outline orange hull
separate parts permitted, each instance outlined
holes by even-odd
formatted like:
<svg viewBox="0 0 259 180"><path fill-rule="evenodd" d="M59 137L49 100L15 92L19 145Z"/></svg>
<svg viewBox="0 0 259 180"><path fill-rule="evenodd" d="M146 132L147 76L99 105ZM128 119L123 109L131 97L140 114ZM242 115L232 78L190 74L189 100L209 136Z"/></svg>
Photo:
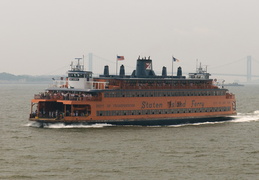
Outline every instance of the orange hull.
<svg viewBox="0 0 259 180"><path fill-rule="evenodd" d="M41 120L45 122L87 122L92 123L120 121L132 121L147 120L160 119L158 120L167 119L182 119L199 118L222 117L236 115L235 100L234 94L228 97L226 96L210 96L166 97L130 97L112 98L108 98L102 97L102 100L98 101L84 100L68 101L66 100L46 101L42 99L35 99L31 102L52 102L61 103L65 106L82 106L86 105L91 107L91 114L79 115L82 109L74 108L79 111L78 114L71 114L65 115L61 119L57 118L53 119L54 118L47 119L36 117L30 118L30 120L39 121Z"/></svg>

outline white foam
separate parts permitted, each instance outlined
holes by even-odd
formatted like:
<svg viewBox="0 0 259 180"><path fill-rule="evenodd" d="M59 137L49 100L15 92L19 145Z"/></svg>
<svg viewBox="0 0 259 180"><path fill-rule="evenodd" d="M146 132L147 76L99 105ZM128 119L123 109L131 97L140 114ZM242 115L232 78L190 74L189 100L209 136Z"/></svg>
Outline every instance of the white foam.
<svg viewBox="0 0 259 180"><path fill-rule="evenodd" d="M191 126L197 126L204 125L219 124L227 122L225 121L218 121L214 122L208 122L194 123L181 124L177 125L170 125L167 127L176 127Z"/></svg>
<svg viewBox="0 0 259 180"><path fill-rule="evenodd" d="M242 122L246 122L259 121L259 110L257 110L251 113L239 113L235 116L231 116L235 119L229 121L225 121L211 122L194 123L190 124L171 125L167 126L170 127L176 127L191 126L195 126L211 124L217 124L229 122L234 122L238 123Z"/></svg>
<svg viewBox="0 0 259 180"><path fill-rule="evenodd" d="M255 121L259 121L259 110L257 110L251 113L238 113L234 120L230 121L233 122L248 122Z"/></svg>
<svg viewBox="0 0 259 180"><path fill-rule="evenodd" d="M66 125L62 123L59 123L55 124L49 124L46 126L43 127L46 128L60 129L65 128L63 129L75 128L100 128L112 126L114 125L104 123L87 125L82 124L78 124L72 125L74 124L68 125Z"/></svg>
<svg viewBox="0 0 259 180"><path fill-rule="evenodd" d="M37 127L37 128L41 127L41 124L37 122L30 122L24 126L31 127Z"/></svg>

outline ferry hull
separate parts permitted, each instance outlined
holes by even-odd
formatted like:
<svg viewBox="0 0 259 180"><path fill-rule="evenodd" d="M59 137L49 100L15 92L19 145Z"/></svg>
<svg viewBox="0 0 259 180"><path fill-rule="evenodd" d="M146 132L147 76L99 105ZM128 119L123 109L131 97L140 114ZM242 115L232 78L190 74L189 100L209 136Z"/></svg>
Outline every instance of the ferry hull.
<svg viewBox="0 0 259 180"><path fill-rule="evenodd" d="M163 119L141 119L137 120L133 119L129 120L113 120L83 121L73 121L53 120L48 120L31 118L30 121L35 121L39 123L41 127L47 126L53 124L75 125L79 125L78 124L82 125L103 124L109 124L119 126L147 126L165 126L172 125L191 124L209 122L218 122L227 121L235 119L235 117L233 116L224 116L214 117L216 116L211 117L207 116L209 117L197 117L179 118L171 119L173 118Z"/></svg>

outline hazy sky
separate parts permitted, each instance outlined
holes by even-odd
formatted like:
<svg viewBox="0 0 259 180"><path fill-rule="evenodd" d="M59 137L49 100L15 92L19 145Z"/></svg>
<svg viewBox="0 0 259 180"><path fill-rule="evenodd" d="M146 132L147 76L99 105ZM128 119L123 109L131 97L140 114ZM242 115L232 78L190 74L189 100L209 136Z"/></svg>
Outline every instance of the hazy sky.
<svg viewBox="0 0 259 180"><path fill-rule="evenodd" d="M171 69L171 60L172 54L181 61L174 66L182 66L183 71L195 71L196 58L214 72L229 72L230 70L221 65L232 63L230 71L246 73L246 56L250 55L259 62L259 0L253 0L0 0L0 20L1 24L0 33L0 72L6 72L18 75L25 74L37 75L54 74L64 74L69 67L70 62L76 57L87 56L91 51L96 56L106 59L94 58L93 71L97 73L103 72L103 65L110 65L110 72L115 72L115 58L117 54L125 56L126 73L131 73L136 63L137 56L150 56L155 70L160 72L163 66L167 66L170 73ZM254 62L253 74L258 74L255 69L259 69L259 64Z"/></svg>

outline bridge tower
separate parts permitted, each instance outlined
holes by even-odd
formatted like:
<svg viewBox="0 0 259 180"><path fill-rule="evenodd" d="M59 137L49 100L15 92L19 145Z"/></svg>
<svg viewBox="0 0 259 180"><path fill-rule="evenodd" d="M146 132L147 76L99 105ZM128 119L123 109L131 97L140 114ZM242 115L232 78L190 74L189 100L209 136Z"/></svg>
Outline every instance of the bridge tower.
<svg viewBox="0 0 259 180"><path fill-rule="evenodd" d="M91 71L92 71L92 63L93 55L94 54L90 53L88 55L88 70Z"/></svg>
<svg viewBox="0 0 259 180"><path fill-rule="evenodd" d="M251 56L247 56L247 82L250 82L251 81L252 73L252 60Z"/></svg>

